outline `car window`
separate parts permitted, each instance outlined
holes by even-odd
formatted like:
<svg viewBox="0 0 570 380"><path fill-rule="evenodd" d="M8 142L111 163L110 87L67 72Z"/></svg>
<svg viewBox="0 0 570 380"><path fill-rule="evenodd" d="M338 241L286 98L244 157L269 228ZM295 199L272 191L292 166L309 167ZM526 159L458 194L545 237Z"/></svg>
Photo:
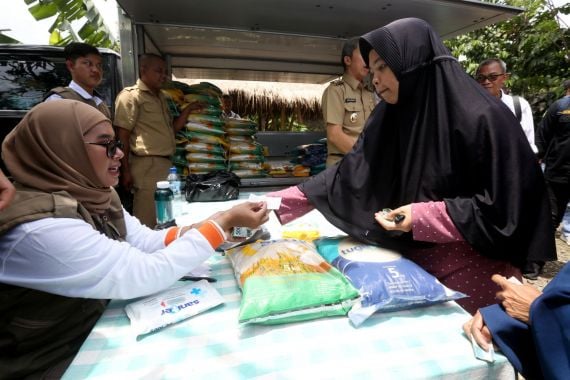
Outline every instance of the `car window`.
<svg viewBox="0 0 570 380"><path fill-rule="evenodd" d="M0 110L28 110L38 103L42 101L49 90L55 87L68 85L71 79L70 75L65 65L65 60L62 55L58 56L54 54L50 55L38 52L38 54L26 54L18 53L0 54L0 89ZM104 54L103 65L104 80L98 90L104 98L107 105L112 106L112 80L111 57Z"/></svg>

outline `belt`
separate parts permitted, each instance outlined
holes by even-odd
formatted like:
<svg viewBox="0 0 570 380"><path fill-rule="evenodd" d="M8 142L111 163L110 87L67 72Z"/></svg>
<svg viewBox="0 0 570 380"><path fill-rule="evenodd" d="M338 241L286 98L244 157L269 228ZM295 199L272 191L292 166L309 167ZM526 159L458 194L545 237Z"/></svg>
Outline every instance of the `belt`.
<svg viewBox="0 0 570 380"><path fill-rule="evenodd" d="M337 156L342 157L344 156L344 154L338 153L330 153L329 155L333 156Z"/></svg>

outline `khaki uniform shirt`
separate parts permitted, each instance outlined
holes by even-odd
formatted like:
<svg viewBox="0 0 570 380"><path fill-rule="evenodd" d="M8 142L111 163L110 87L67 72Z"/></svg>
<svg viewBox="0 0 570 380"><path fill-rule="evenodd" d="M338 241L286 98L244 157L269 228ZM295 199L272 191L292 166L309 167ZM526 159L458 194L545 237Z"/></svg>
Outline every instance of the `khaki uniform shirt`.
<svg viewBox="0 0 570 380"><path fill-rule="evenodd" d="M341 125L344 133L350 136L358 137L362 130L366 121L374 108L376 103L373 92L363 87L361 83L355 78L349 74L345 73L342 78L332 82L325 90L322 97L322 104L323 116L326 123ZM328 155L327 162L327 167L341 159L343 155L337 147L328 141L327 144Z"/></svg>
<svg viewBox="0 0 570 380"><path fill-rule="evenodd" d="M131 154L139 156L171 156L175 150L175 136L171 117L165 97L161 92L157 97L139 78L135 85L122 90L117 97L115 104L115 112L114 125L127 130L131 132L129 144Z"/></svg>

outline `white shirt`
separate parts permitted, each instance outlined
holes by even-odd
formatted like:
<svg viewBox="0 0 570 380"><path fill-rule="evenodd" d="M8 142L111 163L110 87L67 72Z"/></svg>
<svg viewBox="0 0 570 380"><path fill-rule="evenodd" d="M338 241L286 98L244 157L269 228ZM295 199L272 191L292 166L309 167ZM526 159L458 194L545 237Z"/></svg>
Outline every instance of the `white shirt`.
<svg viewBox="0 0 570 380"><path fill-rule="evenodd" d="M534 153L539 152L535 144L535 134L533 117L531 108L528 102L523 98L519 96L520 103L521 109L521 119L520 124ZM512 112L516 116L514 105L513 97L505 93L501 89L501 100Z"/></svg>
<svg viewBox="0 0 570 380"><path fill-rule="evenodd" d="M99 106L103 101L102 99L95 95L91 95L75 82L72 80L69 85L68 87L72 89L76 92L82 97L87 100L94 100L96 105ZM52 95L48 97L45 101L49 101L62 99L62 97L58 94L52 94Z"/></svg>
<svg viewBox="0 0 570 380"><path fill-rule="evenodd" d="M126 243L110 239L92 228L93 227L80 219L66 218L47 218L22 224L12 229L0 238L0 282L43 291L59 295L71 297L102 299L128 299L153 294L166 288L210 257L214 251L207 239L194 228L165 247L164 240L167 230L155 231L141 225L139 221L123 210L127 230Z"/></svg>

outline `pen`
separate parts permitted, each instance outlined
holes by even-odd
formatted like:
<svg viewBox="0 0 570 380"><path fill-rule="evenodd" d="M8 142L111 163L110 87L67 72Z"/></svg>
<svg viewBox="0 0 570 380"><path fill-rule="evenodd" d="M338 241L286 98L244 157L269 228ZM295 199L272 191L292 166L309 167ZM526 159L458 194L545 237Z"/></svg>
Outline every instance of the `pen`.
<svg viewBox="0 0 570 380"><path fill-rule="evenodd" d="M211 283L216 282L218 280L212 277L202 276L184 276L180 278L180 281L195 281L206 280Z"/></svg>

